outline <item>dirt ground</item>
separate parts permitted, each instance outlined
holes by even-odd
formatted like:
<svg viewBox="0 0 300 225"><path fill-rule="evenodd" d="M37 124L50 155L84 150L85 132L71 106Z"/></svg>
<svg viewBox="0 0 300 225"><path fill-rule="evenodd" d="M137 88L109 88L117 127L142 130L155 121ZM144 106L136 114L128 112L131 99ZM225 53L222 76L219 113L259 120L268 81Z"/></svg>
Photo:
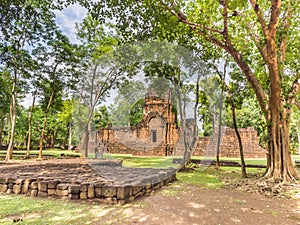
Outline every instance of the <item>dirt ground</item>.
<svg viewBox="0 0 300 225"><path fill-rule="evenodd" d="M196 225L230 225L234 224L251 225L270 224L291 225L300 224L300 201L295 199L276 199L257 194L255 194L222 188L218 190L214 190L206 189L192 185L181 184L177 182L163 188L149 196L145 196L129 204L118 207L110 211L107 215L103 215L92 223L97 224L136 224L159 225L171 225L175 224Z"/></svg>
<svg viewBox="0 0 300 225"><path fill-rule="evenodd" d="M92 224L135 224L158 225L180 224L191 225L219 225L234 224L249 225L272 224L289 225L300 224L300 198L287 199L283 198L273 198L262 195L234 189L235 188L226 187L215 190L202 188L194 185L189 185L180 181L176 181L171 184L160 189L147 196L142 197L128 204L121 206L108 205L105 210L101 209L94 212L95 218ZM78 173L84 176L90 174L91 170L76 171L74 168L66 168L64 161L59 161L63 164L58 168L64 167L64 170L55 170L58 176L62 171L73 171L78 177ZM40 164L41 168L49 169L50 161ZM23 167L23 173L37 172L31 171L27 167ZM8 168L2 164L0 167L3 173ZM85 164L77 160L74 167ZM50 175L45 170L43 176ZM10 166L19 166L19 164Z"/></svg>

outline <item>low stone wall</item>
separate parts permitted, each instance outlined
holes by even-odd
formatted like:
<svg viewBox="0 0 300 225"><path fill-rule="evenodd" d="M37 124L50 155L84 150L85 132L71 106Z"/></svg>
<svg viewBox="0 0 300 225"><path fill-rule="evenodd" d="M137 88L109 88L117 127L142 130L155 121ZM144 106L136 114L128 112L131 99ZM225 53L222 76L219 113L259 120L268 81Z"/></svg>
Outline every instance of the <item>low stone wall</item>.
<svg viewBox="0 0 300 225"><path fill-rule="evenodd" d="M42 178L28 178L24 179L4 178L0 178L0 193L17 194L23 194L28 196L37 197L43 197L52 196L60 198L77 199L101 199L108 203L112 203L125 204L135 199L144 195L152 192L152 191L162 187L176 179L176 175L172 175L167 178L154 183L149 182L149 183L133 185L123 185L121 186L112 184L102 183L84 183L80 184L64 183L59 180L45 180Z"/></svg>
<svg viewBox="0 0 300 225"><path fill-rule="evenodd" d="M53 197L71 199L92 199L109 203L125 204L139 197L147 194L175 180L176 180L176 170L172 169L130 168L122 167L122 163L119 161L112 162L107 160L93 160L88 164L81 164L69 163L65 159L64 163L56 164L52 162L47 164L21 165L0 165L0 193L15 194L21 194L34 197ZM31 176L34 172L37 176ZM65 170L59 169L63 166ZM74 158L73 162L77 162ZM54 166L56 170L52 169Z"/></svg>

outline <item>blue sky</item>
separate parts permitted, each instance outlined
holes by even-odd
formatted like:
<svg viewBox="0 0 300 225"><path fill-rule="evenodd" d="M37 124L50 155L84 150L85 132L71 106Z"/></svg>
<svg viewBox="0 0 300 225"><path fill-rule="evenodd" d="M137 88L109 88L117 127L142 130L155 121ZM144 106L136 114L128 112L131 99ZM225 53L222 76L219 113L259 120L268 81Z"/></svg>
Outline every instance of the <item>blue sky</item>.
<svg viewBox="0 0 300 225"><path fill-rule="evenodd" d="M73 4L75 5L71 5L67 8L61 11L56 11L56 21L59 27L64 34L67 35L72 43L78 43L78 41L76 38L76 33L75 24L78 23L82 22L82 21L86 14L87 10L77 4Z"/></svg>

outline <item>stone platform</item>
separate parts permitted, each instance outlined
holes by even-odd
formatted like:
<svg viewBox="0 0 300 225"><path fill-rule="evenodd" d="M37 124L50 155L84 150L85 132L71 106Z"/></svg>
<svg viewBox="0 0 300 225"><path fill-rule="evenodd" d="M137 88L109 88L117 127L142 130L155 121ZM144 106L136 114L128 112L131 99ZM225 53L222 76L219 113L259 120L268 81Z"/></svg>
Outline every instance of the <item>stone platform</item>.
<svg viewBox="0 0 300 225"><path fill-rule="evenodd" d="M176 169L130 168L122 167L122 161L92 159L88 160L80 159L59 159L54 160L49 160L15 163L0 163L0 193L9 193L22 194L30 196L46 197L51 196L60 198L79 199L94 199L111 203L115 203L124 204L153 191L175 180L176 178Z"/></svg>

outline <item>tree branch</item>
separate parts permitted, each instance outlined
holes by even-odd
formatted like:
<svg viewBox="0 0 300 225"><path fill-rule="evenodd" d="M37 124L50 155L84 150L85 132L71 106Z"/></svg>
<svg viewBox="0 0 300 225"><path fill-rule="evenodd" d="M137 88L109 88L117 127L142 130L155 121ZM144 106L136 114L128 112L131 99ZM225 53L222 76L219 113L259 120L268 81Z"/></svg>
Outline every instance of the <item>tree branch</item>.
<svg viewBox="0 0 300 225"><path fill-rule="evenodd" d="M294 105L296 101L296 98L300 92L300 75L298 74L297 78L295 80L292 85L291 90L287 103L291 105Z"/></svg>
<svg viewBox="0 0 300 225"><path fill-rule="evenodd" d="M260 24L262 28L262 30L266 38L269 37L269 33L267 25L260 8L256 1L257 0L249 0L252 7L256 14Z"/></svg>
<svg viewBox="0 0 300 225"><path fill-rule="evenodd" d="M285 12L284 11L283 22L283 30L279 38L279 42L280 56L280 60L282 63L285 59L286 55L286 50L288 38L288 34L287 34L290 27L290 21L292 17L291 2L292 1L289 1L288 4L288 6ZM294 0L292 2L293 3L296 1Z"/></svg>
<svg viewBox="0 0 300 225"><path fill-rule="evenodd" d="M195 28L207 30L215 33L222 34L222 31L202 25L192 22L188 20L186 15L182 12L179 10L173 9L177 6L175 2L172 5L172 7L168 6L163 0L160 0L161 3L165 9L166 9L181 22L182 22L190 26Z"/></svg>
<svg viewBox="0 0 300 225"><path fill-rule="evenodd" d="M269 37L272 38L274 38L276 34L277 30L277 28L280 16L281 0L273 0L272 3L271 11L270 22L268 26L269 33Z"/></svg>
<svg viewBox="0 0 300 225"><path fill-rule="evenodd" d="M250 37L254 43L256 47L260 53L265 63L269 62L268 61L267 57L267 53L265 44L263 45L262 46L259 42L259 38L254 32L253 34L253 29L251 28L249 24L247 24L246 27L247 31L248 30Z"/></svg>
<svg viewBox="0 0 300 225"><path fill-rule="evenodd" d="M268 109L268 105L267 101L268 99L265 92L262 87L259 81L255 76L252 71L250 67L243 59L242 55L232 44L227 33L224 37L224 33L226 33L226 27L224 31L221 32L222 36L226 39L224 43L215 36L213 35L207 35L206 31L212 31L211 29L206 27L207 26L194 25L194 23L190 21L186 18L183 21L182 17L179 21L186 24L197 34L202 37L207 41L223 49L232 56L234 60L239 66L245 75L250 84L254 90L257 97L262 110L267 115ZM180 18L174 10L161 0L160 1L161 3L170 13L178 18ZM224 18L224 23L227 27L227 20L228 19ZM258 7L259 16L261 13ZM264 19L262 21L264 26L265 24ZM251 1L256 4L256 1L252 0ZM220 34L220 31L214 33ZM226 8L226 5L222 4L225 8Z"/></svg>

